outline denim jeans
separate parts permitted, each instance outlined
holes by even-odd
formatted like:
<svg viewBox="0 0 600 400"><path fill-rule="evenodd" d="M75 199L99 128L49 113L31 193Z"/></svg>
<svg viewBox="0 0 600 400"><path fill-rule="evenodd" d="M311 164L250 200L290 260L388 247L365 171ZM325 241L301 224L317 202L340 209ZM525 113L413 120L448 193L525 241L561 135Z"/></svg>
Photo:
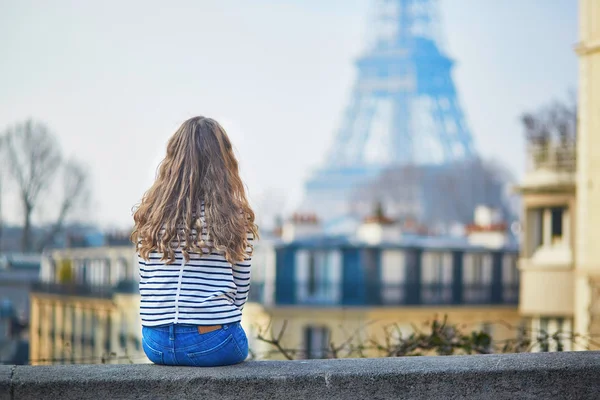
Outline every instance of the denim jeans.
<svg viewBox="0 0 600 400"><path fill-rule="evenodd" d="M163 365L190 366L206 367L230 365L240 363L248 357L248 343L246 335L239 322L225 325L221 329L203 334L199 334L197 326L185 325L172 325L156 327L142 327L142 334L143 338L142 343L145 354L152 363Z"/></svg>

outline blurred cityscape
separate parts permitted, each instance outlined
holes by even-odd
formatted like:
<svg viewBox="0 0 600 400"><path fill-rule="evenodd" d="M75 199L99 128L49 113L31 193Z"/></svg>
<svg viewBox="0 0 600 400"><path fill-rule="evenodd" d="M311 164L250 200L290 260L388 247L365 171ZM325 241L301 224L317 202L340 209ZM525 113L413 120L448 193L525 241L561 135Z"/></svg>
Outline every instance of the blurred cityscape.
<svg viewBox="0 0 600 400"><path fill-rule="evenodd" d="M264 224L254 253L251 292L241 321L248 334L253 359L353 357L600 349L600 250L593 239L600 237L600 158L592 151L600 145L600 1L579 0L579 42L564 51L576 52L579 61L578 92L559 101L550 98L531 109L522 110L520 124L526 167L516 179L507 164L482 156L467 121L469 112L460 101L461 88L453 78L454 61L444 45L444 33L439 25L437 0L370 0L374 13L369 19L371 38L356 62L356 75L346 104L326 158L307 175L302 199L291 213L280 212ZM149 363L141 348L140 298L137 259L127 229L107 229L84 218L98 194L90 171L104 167L62 155L58 141L42 121L5 121L7 129L0 131L0 364L26 364ZM17 197L21 223L12 223L15 212L1 200Z"/></svg>

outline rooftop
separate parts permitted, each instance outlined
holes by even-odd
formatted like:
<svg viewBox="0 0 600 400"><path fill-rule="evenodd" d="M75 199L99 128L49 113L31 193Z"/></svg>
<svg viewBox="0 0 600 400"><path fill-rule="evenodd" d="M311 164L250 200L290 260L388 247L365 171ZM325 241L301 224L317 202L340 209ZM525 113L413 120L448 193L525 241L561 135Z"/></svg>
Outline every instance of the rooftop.
<svg viewBox="0 0 600 400"><path fill-rule="evenodd" d="M363 247L370 247L393 248L401 249L406 248L421 248L433 251L461 250L477 252L480 251L490 251L488 247L469 243L468 237L444 235L436 236L412 234L404 234L400 239L392 242L383 242L377 245L370 245L356 238L345 236L327 236L323 235L299 239L289 243L285 243L278 241L273 241L269 243L276 246L287 246L311 248ZM514 241L510 241L504 248L508 251L518 251L518 244Z"/></svg>

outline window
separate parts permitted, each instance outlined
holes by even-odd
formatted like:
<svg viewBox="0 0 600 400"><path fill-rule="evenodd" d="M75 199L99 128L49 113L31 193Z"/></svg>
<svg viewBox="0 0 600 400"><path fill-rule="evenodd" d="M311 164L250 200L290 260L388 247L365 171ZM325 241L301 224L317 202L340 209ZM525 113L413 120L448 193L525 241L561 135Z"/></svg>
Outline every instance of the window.
<svg viewBox="0 0 600 400"><path fill-rule="evenodd" d="M304 331L304 341L305 355L307 359L319 359L326 358L329 353L330 336L330 332L328 328L324 327L307 326Z"/></svg>
<svg viewBox="0 0 600 400"><path fill-rule="evenodd" d="M317 250L313 251L301 250L296 253L296 282L297 300L302 303L320 303L331 304L339 301L341 294L341 253L338 251L331 251Z"/></svg>
<svg viewBox="0 0 600 400"><path fill-rule="evenodd" d="M75 356L75 352L74 348L76 339L75 334L77 328L76 327L76 314L75 305L72 305L69 309L71 325L70 330L71 332L69 340L70 340L69 344L70 354L70 363L73 364L76 362L74 360Z"/></svg>
<svg viewBox="0 0 600 400"><path fill-rule="evenodd" d="M116 270L114 275L113 284L117 284L122 281L126 281L128 278L128 265L127 260L123 259L124 258L119 258L116 262Z"/></svg>
<svg viewBox="0 0 600 400"><path fill-rule="evenodd" d="M88 284L88 261L86 260L84 260L80 268L81 269L81 273L80 277L79 282L80 283L85 285Z"/></svg>
<svg viewBox="0 0 600 400"><path fill-rule="evenodd" d="M557 327L556 336L555 334L556 346L556 351L560 352L564 351L564 345L562 339L562 337L564 334L563 330L564 320L563 318L558 318L556 321Z"/></svg>
<svg viewBox="0 0 600 400"><path fill-rule="evenodd" d="M530 210L529 215L530 215L529 220L530 226L528 230L530 235L531 247L532 251L534 251L543 245L544 235L544 226L543 209L539 208L539 209Z"/></svg>
<svg viewBox="0 0 600 400"><path fill-rule="evenodd" d="M112 346L111 340L112 338L112 319L110 315L107 315L106 319L105 330L105 337L104 350L107 355L110 354Z"/></svg>
<svg viewBox="0 0 600 400"><path fill-rule="evenodd" d="M381 297L383 301L383 304L401 304L404 302L406 295L406 275L405 256L403 251L393 251L391 250L382 252L381 288Z"/></svg>
<svg viewBox="0 0 600 400"><path fill-rule="evenodd" d="M96 343L97 335L97 331L99 328L99 322L97 314L93 311L91 311L90 319L91 321L91 330L89 336L92 347L94 347Z"/></svg>
<svg viewBox="0 0 600 400"><path fill-rule="evenodd" d="M119 343L122 350L126 350L127 348L127 338L128 332L127 325L127 321L125 313L121 313L120 317L119 332Z"/></svg>
<svg viewBox="0 0 600 400"><path fill-rule="evenodd" d="M550 210L551 216L551 245L560 244L563 240L563 219L565 211L565 207L555 207Z"/></svg>
<svg viewBox="0 0 600 400"><path fill-rule="evenodd" d="M549 319L547 318L541 318L540 321L540 330L538 336L538 341L540 345L540 351L543 352L548 352L549 350L549 334L548 330L549 324Z"/></svg>
<svg viewBox="0 0 600 400"><path fill-rule="evenodd" d="M83 309L80 312L80 322L79 320L80 328L80 335L79 340L82 346L85 346L87 342L87 321L88 317L87 314L87 310Z"/></svg>
<svg viewBox="0 0 600 400"><path fill-rule="evenodd" d="M568 230L568 213L567 208L563 206L558 207L533 209L529 211L528 223L530 226L528 229L528 236L532 252L543 246L555 246L563 243L565 239L565 235Z"/></svg>
<svg viewBox="0 0 600 400"><path fill-rule="evenodd" d="M518 301L519 279L519 271L517 265L517 255L509 254L504 254L502 261L502 289L504 302L514 303Z"/></svg>
<svg viewBox="0 0 600 400"><path fill-rule="evenodd" d="M317 294L322 289L321 285L325 284L326 285L323 268L317 269L317 262L316 257L322 257L322 254L318 253L309 253L308 268L308 295L313 296ZM327 290L326 286L324 289Z"/></svg>
<svg viewBox="0 0 600 400"><path fill-rule="evenodd" d="M492 258L490 254L465 254L463 258L463 300L468 303L482 303L489 302L491 298L492 268Z"/></svg>
<svg viewBox="0 0 600 400"><path fill-rule="evenodd" d="M56 276L57 263L56 263L54 259L50 258L48 258L48 262L49 266L48 271L48 282L55 282Z"/></svg>
<svg viewBox="0 0 600 400"><path fill-rule="evenodd" d="M553 317L555 318L542 317L539 321L539 331L537 337L539 348L541 352L555 351L560 352L570 350L572 337L570 332L571 328L571 321L562 317Z"/></svg>
<svg viewBox="0 0 600 400"><path fill-rule="evenodd" d="M452 302L452 255L449 253L435 252L425 252L422 256L421 281L422 285L422 301L427 304L443 304Z"/></svg>

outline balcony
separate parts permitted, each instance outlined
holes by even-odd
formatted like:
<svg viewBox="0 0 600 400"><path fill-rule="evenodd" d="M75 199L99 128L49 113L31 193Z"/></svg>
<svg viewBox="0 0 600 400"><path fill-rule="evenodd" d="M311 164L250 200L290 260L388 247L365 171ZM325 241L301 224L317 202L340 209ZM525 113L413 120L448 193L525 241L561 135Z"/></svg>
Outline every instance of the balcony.
<svg viewBox="0 0 600 400"><path fill-rule="evenodd" d="M576 144L573 142L561 143L549 142L532 145L530 145L527 151L527 172L520 187L522 191L530 189L541 188L556 188L560 190L564 188L574 188L575 183L576 161Z"/></svg>
<svg viewBox="0 0 600 400"><path fill-rule="evenodd" d="M32 285L31 292L36 293L48 294L64 296L85 297L108 299L112 298L113 294L113 288L110 286L101 286L73 283L68 283L64 284L60 283L38 282Z"/></svg>
<svg viewBox="0 0 600 400"><path fill-rule="evenodd" d="M576 172L576 142L558 143L550 142L548 143L538 144L529 146L528 153L528 167L529 171L547 170L551 171Z"/></svg>
<svg viewBox="0 0 600 400"><path fill-rule="evenodd" d="M276 304L282 305L315 306L400 306L423 305L439 306L448 305L518 305L519 283L514 283L497 284L499 283L465 284L461 282L445 284L409 282L400 284L351 282L345 283L320 282L311 284L303 282L287 282L278 286L276 290ZM255 301L261 302L262 298L258 292L263 290L263 286L253 286L254 296Z"/></svg>
<svg viewBox="0 0 600 400"><path fill-rule="evenodd" d="M95 285L76 283L59 283L37 282L32 285L31 292L41 294L47 294L74 297L83 297L103 299L111 299L116 294L134 294L138 293L138 284L134 281L121 281L116 285Z"/></svg>

